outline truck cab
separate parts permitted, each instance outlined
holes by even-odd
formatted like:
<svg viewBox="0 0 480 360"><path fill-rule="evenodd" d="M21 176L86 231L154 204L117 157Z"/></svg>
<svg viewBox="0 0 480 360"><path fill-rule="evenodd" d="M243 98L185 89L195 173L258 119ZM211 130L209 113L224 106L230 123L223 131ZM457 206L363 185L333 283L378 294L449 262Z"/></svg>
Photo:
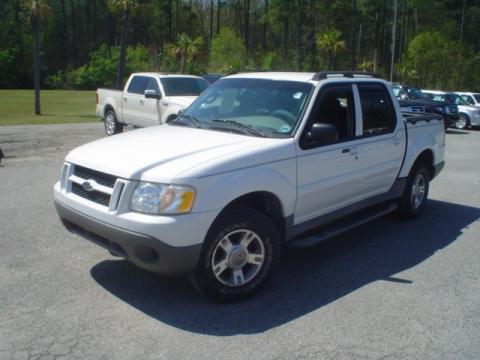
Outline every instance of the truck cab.
<svg viewBox="0 0 480 360"><path fill-rule="evenodd" d="M113 135L121 132L126 124L136 127L144 127L164 124L171 121L197 97L208 85L206 80L198 76L154 73L133 73L126 82L124 91L119 91L104 89L97 89L97 105L96 112L105 122L105 128L107 135Z"/></svg>

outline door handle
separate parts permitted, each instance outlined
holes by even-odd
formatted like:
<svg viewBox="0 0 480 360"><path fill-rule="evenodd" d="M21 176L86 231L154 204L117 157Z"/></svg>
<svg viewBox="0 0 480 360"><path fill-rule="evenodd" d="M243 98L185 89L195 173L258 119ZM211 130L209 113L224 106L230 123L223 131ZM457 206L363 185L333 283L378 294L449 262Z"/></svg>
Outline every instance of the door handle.
<svg viewBox="0 0 480 360"><path fill-rule="evenodd" d="M394 145L396 145L400 144L400 138L396 137L395 137L393 141L394 143Z"/></svg>
<svg viewBox="0 0 480 360"><path fill-rule="evenodd" d="M141 100L139 101L141 105L144 105L144 100Z"/></svg>
<svg viewBox="0 0 480 360"><path fill-rule="evenodd" d="M353 147L352 148L348 148L342 149L342 153L344 154L349 153L352 155L356 155L358 152L357 148Z"/></svg>
<svg viewBox="0 0 480 360"><path fill-rule="evenodd" d="M129 100L125 97L123 97L123 101L126 102Z"/></svg>

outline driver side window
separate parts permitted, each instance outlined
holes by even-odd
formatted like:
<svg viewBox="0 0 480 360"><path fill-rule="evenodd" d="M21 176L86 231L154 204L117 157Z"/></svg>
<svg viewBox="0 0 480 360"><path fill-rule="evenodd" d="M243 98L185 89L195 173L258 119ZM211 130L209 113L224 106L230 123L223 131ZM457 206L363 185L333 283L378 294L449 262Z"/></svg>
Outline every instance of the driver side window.
<svg viewBox="0 0 480 360"><path fill-rule="evenodd" d="M353 138L355 134L355 110L352 86L349 84L347 85L326 85L317 96L309 118L307 128L311 128L316 124L325 124L333 126L337 134L336 139L333 143L340 142ZM318 144L312 143L308 144L308 140L302 144L306 147L314 147L326 144Z"/></svg>

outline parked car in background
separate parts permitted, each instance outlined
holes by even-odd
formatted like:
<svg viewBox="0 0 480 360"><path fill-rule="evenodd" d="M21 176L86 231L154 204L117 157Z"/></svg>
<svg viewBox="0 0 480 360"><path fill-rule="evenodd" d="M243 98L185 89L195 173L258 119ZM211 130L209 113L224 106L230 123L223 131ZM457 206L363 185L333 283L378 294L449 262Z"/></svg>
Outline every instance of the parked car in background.
<svg viewBox="0 0 480 360"><path fill-rule="evenodd" d="M225 77L206 89L176 120L161 128L143 129L96 141L73 150L67 155L59 180L53 188L57 211L65 226L143 268L162 274L186 274L201 292L217 300L228 301L246 297L260 289L275 272L283 246L308 247L398 209L405 218L419 217L425 209L431 180L440 172L444 165L445 131L442 117L434 114L403 114L387 82L364 73L289 73L266 72L239 74ZM404 254L398 253L398 261L403 261Z"/></svg>
<svg viewBox="0 0 480 360"><path fill-rule="evenodd" d="M469 104L467 105L470 105L480 107L480 93L464 92L456 92L456 94L461 95L459 96Z"/></svg>
<svg viewBox="0 0 480 360"><path fill-rule="evenodd" d="M219 80L219 79L223 77L223 75L219 74L206 74L201 76L209 82L209 84L212 84Z"/></svg>
<svg viewBox="0 0 480 360"><path fill-rule="evenodd" d="M203 90L208 87L208 82L199 76L153 73L134 73L129 78L123 90L97 89L97 99L96 114L104 120L106 134L110 136L122 132L124 125L132 125L136 127L143 127L164 124L175 119L180 112L190 105Z"/></svg>
<svg viewBox="0 0 480 360"><path fill-rule="evenodd" d="M395 95L399 102L402 111L420 113L435 113L440 115L443 117L446 127L450 127L455 126L459 119L458 109L455 104L450 104L444 101L437 101L433 100L416 87L406 85L397 83L393 83L392 88Z"/></svg>
<svg viewBox="0 0 480 360"><path fill-rule="evenodd" d="M471 126L480 126L480 107L469 105L469 103L456 93L451 92L447 92L432 90L421 90L426 94L430 96L433 100L438 101L443 101L458 107L459 117L457 121L454 125L456 129L463 129L467 128Z"/></svg>

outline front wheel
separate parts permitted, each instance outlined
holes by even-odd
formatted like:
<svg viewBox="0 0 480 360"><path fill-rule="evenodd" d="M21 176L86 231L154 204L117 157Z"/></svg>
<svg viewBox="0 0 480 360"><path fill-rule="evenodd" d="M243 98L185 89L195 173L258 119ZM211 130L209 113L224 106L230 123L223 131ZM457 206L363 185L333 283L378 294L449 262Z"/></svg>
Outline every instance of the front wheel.
<svg viewBox="0 0 480 360"><path fill-rule="evenodd" d="M199 264L193 277L194 284L201 293L217 301L235 301L249 296L261 288L273 272L279 260L281 247L278 233L272 221L264 215L254 209L244 207L228 211L216 220L208 234Z"/></svg>
<svg viewBox="0 0 480 360"><path fill-rule="evenodd" d="M399 201L399 209L402 216L407 219L415 218L422 214L426 205L429 189L429 183L430 175L427 167L422 163L417 163L412 169L407 179L407 184L401 199Z"/></svg>
<svg viewBox="0 0 480 360"><path fill-rule="evenodd" d="M462 130L467 128L469 123L468 119L465 115L461 114L459 114L459 118L458 119L455 123L455 127Z"/></svg>
<svg viewBox="0 0 480 360"><path fill-rule="evenodd" d="M123 124L119 123L117 120L115 112L112 110L108 110L105 114L105 121L104 119L105 125L105 131L108 136L111 136L115 134L121 133L123 130Z"/></svg>

